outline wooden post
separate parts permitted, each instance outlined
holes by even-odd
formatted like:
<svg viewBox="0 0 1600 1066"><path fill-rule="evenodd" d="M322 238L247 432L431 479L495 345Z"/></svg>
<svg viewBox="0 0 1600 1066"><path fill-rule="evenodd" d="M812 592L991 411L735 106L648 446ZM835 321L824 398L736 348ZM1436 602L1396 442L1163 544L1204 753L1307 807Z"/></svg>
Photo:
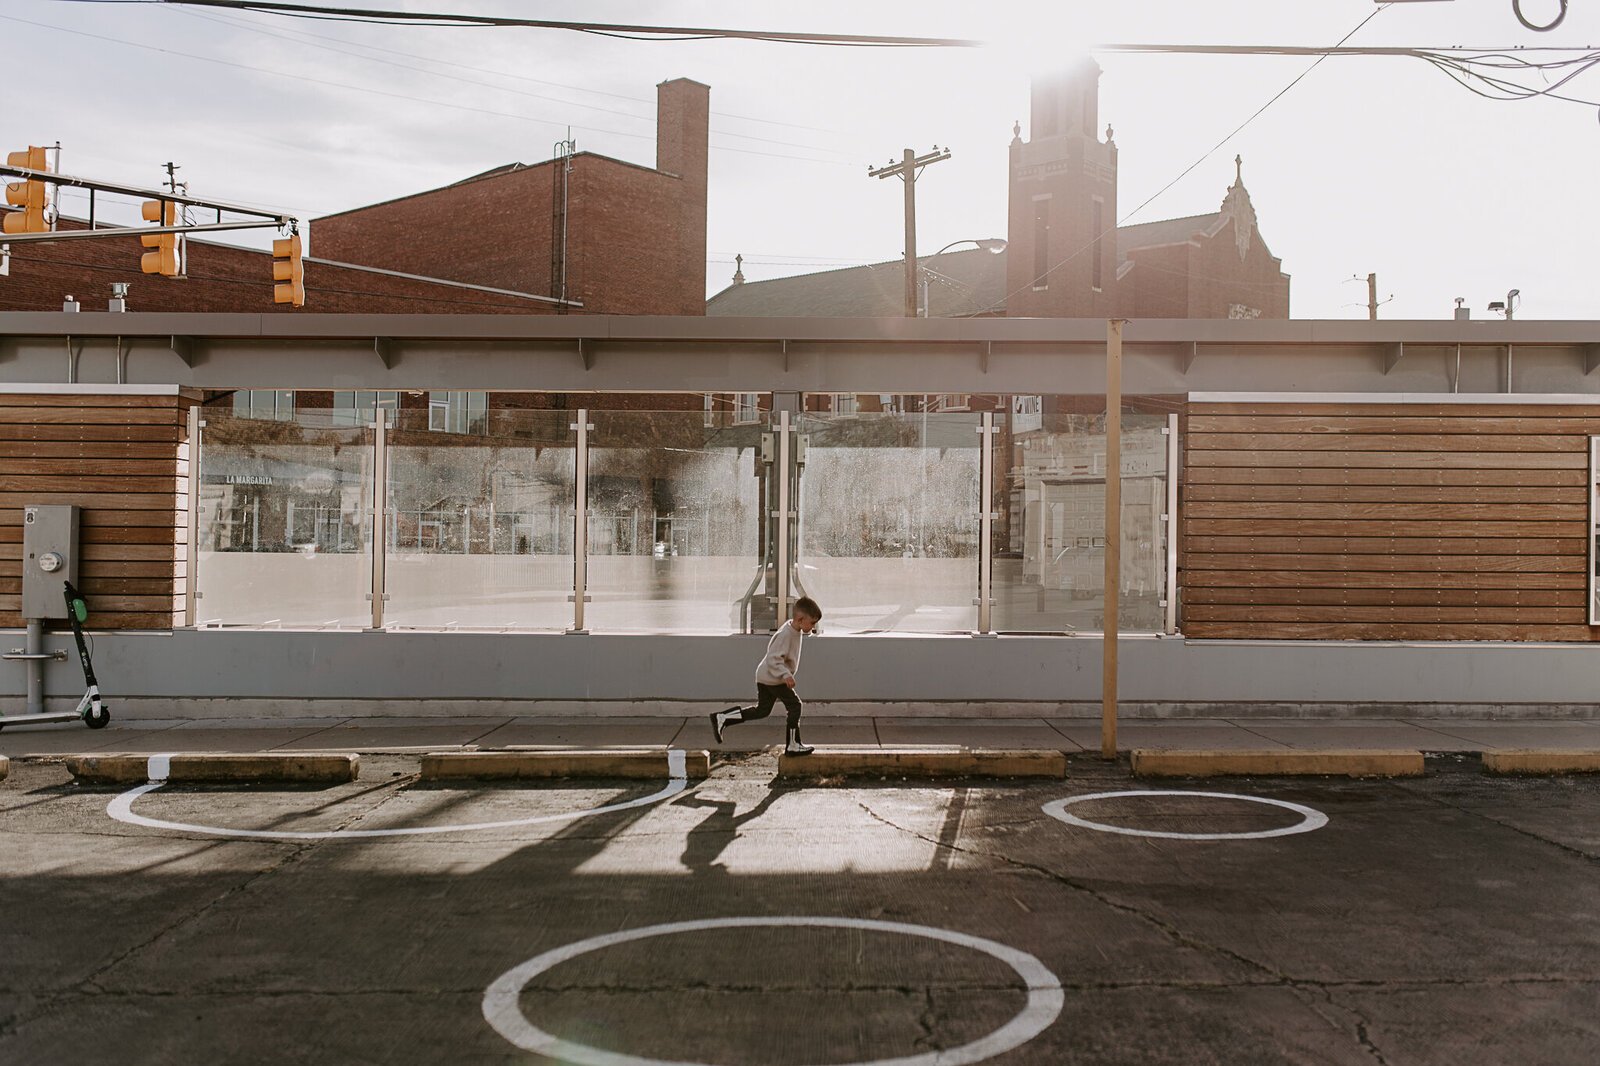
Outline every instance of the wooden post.
<svg viewBox="0 0 1600 1066"><path fill-rule="evenodd" d="M1103 696L1101 754L1105 759L1115 759L1117 750L1118 646L1118 614L1120 583L1120 513L1121 501L1120 468L1121 348L1123 320L1109 318L1107 345L1106 440L1105 471L1105 555L1103 661Z"/></svg>

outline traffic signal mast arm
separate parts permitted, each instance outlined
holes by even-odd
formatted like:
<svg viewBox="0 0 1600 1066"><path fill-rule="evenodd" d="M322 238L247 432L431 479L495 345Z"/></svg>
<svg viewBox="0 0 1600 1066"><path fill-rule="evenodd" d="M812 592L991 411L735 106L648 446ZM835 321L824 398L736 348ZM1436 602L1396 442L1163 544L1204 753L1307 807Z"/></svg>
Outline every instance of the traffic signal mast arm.
<svg viewBox="0 0 1600 1066"><path fill-rule="evenodd" d="M293 216L207 200L165 190L141 188L59 174L46 170L8 164L0 166L0 175L14 176L26 180L90 190L90 222L93 223L94 193L101 192L124 195L217 211L217 223L151 227L131 226L78 230L19 233L7 233L4 238L7 244L46 240L84 239L132 234L188 233L259 228L286 228L294 226L297 221ZM248 216L256 221L221 221L224 213Z"/></svg>

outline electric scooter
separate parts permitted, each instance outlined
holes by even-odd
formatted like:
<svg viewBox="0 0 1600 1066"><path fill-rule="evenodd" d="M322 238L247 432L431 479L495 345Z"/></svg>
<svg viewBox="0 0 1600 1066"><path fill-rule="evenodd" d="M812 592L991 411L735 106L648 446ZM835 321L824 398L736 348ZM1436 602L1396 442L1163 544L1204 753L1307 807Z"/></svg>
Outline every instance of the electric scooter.
<svg viewBox="0 0 1600 1066"><path fill-rule="evenodd" d="M64 582L64 594L68 616L73 632L85 678L86 691L75 710L69 711L0 716L0 726L65 721L80 719L93 729L103 728L110 720L110 712L100 695L83 629L89 613L85 599L70 582Z"/></svg>

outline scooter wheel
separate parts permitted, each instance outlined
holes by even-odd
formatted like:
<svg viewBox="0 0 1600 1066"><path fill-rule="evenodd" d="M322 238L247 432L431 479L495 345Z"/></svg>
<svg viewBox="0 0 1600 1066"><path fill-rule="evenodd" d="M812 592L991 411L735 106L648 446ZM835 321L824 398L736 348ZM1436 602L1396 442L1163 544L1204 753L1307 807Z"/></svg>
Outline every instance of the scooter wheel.
<svg viewBox="0 0 1600 1066"><path fill-rule="evenodd" d="M110 722L110 713L109 708L103 705L95 705L85 712L84 720L89 727L93 729L103 728Z"/></svg>

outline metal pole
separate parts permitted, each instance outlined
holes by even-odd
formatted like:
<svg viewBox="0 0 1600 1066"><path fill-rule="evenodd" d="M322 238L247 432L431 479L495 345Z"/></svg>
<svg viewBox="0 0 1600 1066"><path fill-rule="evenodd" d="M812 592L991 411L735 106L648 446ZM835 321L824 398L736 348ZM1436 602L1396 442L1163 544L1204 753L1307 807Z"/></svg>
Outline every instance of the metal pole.
<svg viewBox="0 0 1600 1066"><path fill-rule="evenodd" d="M1103 638L1103 695L1101 755L1107 759L1115 759L1117 749L1118 651L1118 614L1120 583L1120 467L1121 347L1123 320L1109 318L1107 348L1107 386L1105 488L1106 515L1105 524L1105 618Z"/></svg>
<svg viewBox="0 0 1600 1066"><path fill-rule="evenodd" d="M44 659L39 658L30 658L27 662L27 678L25 710L27 714L40 714L44 712L43 689ZM27 619L24 653L29 656L39 656L43 654L42 642L43 626L42 619Z"/></svg>
<svg viewBox="0 0 1600 1066"><path fill-rule="evenodd" d="M993 443L996 430L993 411L981 414L980 438L979 585L977 629L979 633L989 633L991 629L992 560L992 543L993 521L996 515L991 509L993 502Z"/></svg>
<svg viewBox="0 0 1600 1066"><path fill-rule="evenodd" d="M585 633L585 609L587 578L588 527L587 502L588 430L587 409L577 409L577 423L568 427L577 431L575 466L575 492L574 559L574 633Z"/></svg>
<svg viewBox="0 0 1600 1066"><path fill-rule="evenodd" d="M915 186L916 172L914 151L908 147L903 153L903 174L905 206L905 317L917 317L916 275L917 271L915 209Z"/></svg>
<svg viewBox="0 0 1600 1066"><path fill-rule="evenodd" d="M791 480L790 460L791 452L791 413L787 410L779 412L779 446L778 451L779 485L777 519L777 556L775 628L782 625L789 615L788 595L789 559L789 527Z"/></svg>
<svg viewBox="0 0 1600 1066"><path fill-rule="evenodd" d="M185 578L185 627L195 627L198 615L198 565L200 498L202 479L202 432L206 422L200 417L202 409L198 403L188 409L188 454L189 468L188 491L188 523L186 541Z"/></svg>
<svg viewBox="0 0 1600 1066"><path fill-rule="evenodd" d="M1177 583L1179 518L1179 478L1178 415L1169 413L1167 429L1166 524L1167 545L1166 558L1165 620L1164 633L1176 634L1178 593Z"/></svg>
<svg viewBox="0 0 1600 1066"><path fill-rule="evenodd" d="M388 544L387 439L387 411L377 408L372 426L374 433L374 456L372 498L372 587L370 595L372 602L372 629L381 631L384 626L384 603L386 595L386 555Z"/></svg>

